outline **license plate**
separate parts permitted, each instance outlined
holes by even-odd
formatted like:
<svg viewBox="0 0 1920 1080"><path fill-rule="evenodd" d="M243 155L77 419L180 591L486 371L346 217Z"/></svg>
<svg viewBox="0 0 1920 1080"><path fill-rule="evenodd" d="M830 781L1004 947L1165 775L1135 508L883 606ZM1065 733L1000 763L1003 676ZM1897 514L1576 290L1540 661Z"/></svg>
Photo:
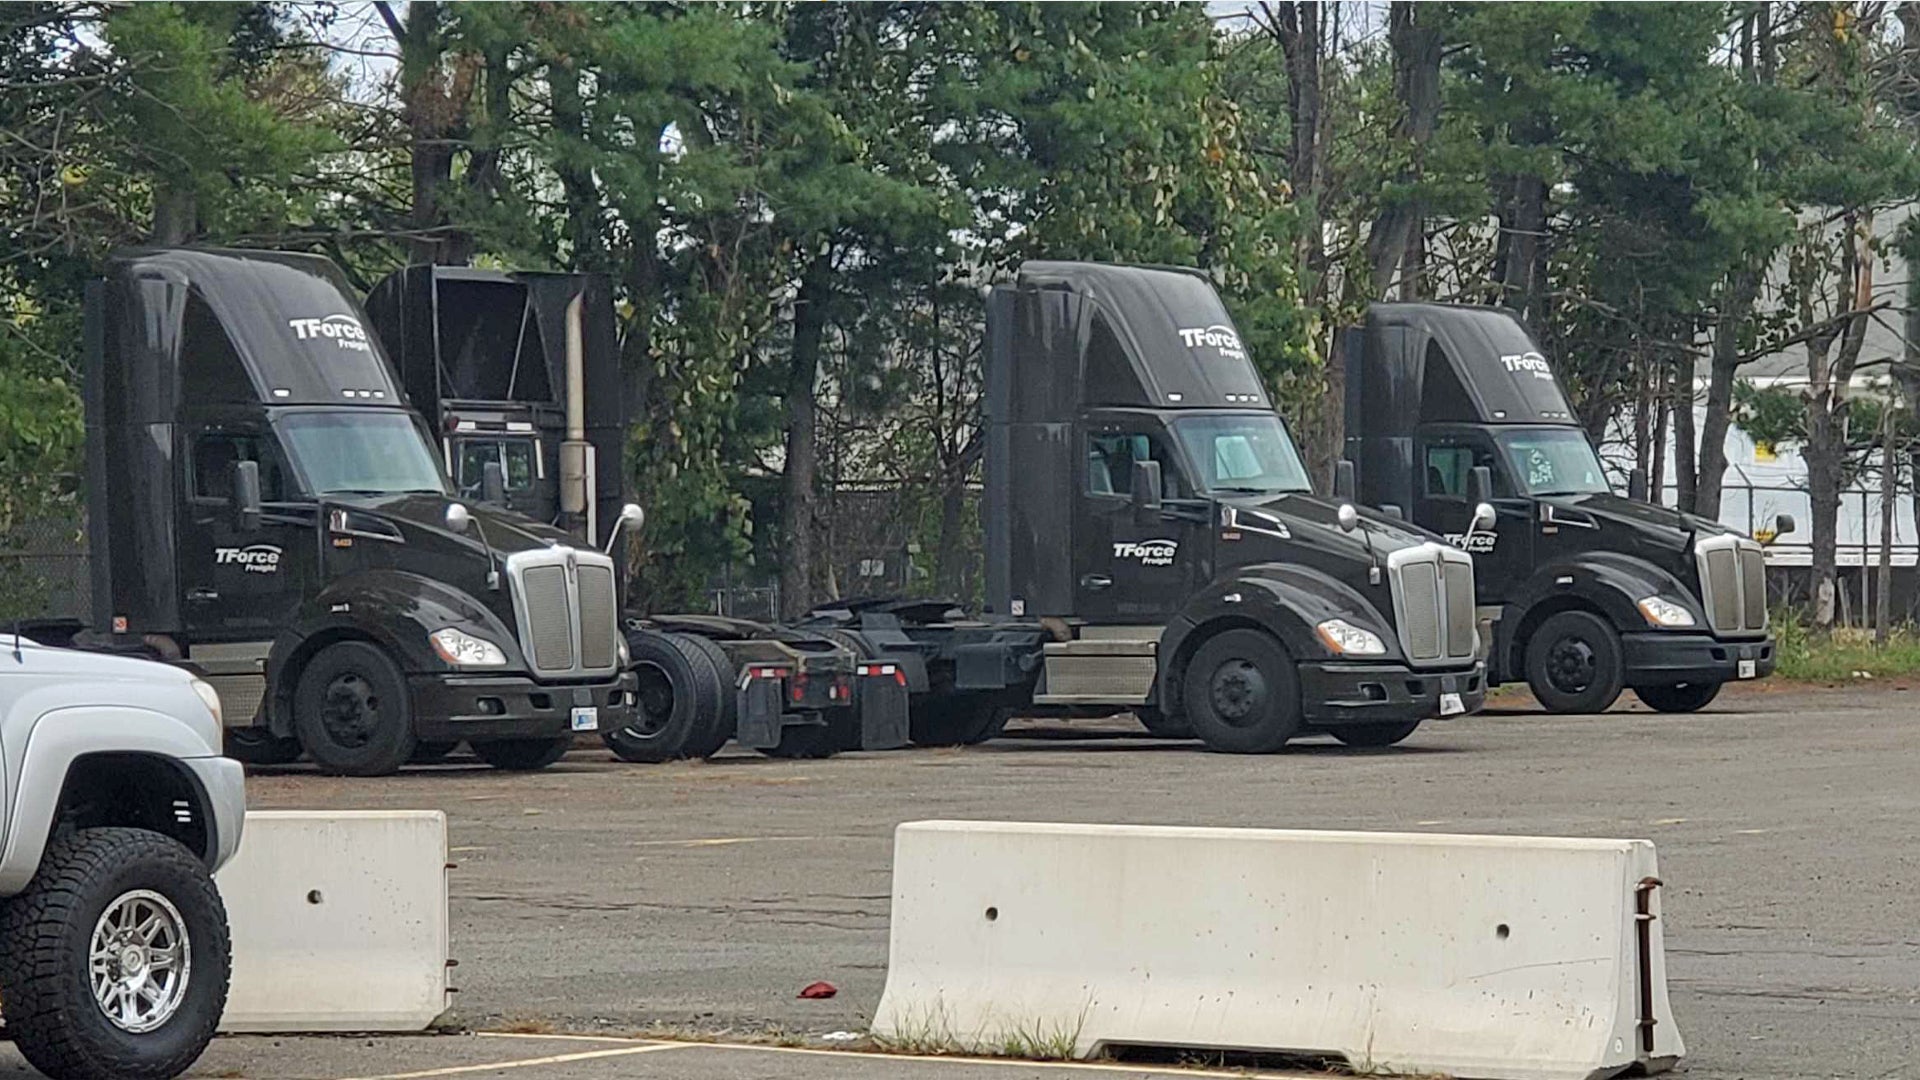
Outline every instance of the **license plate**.
<svg viewBox="0 0 1920 1080"><path fill-rule="evenodd" d="M571 730L575 732L592 732L598 730L598 722L597 707L591 706L576 707L571 710Z"/></svg>
<svg viewBox="0 0 1920 1080"><path fill-rule="evenodd" d="M1757 661L1750 659L1744 659L1737 662L1737 677L1741 679L1751 679L1757 676Z"/></svg>
<svg viewBox="0 0 1920 1080"><path fill-rule="evenodd" d="M1444 693L1440 694L1440 716L1449 716L1464 713L1465 709L1461 695L1457 693Z"/></svg>

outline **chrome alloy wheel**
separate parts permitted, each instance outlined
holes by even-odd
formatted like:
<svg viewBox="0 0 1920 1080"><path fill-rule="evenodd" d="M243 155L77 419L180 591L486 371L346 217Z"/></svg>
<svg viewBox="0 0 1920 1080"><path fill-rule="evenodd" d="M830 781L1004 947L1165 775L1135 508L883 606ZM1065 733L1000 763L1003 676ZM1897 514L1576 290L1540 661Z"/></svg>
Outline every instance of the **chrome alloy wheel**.
<svg viewBox="0 0 1920 1080"><path fill-rule="evenodd" d="M89 981L97 1005L112 1024L130 1034L153 1032L171 1020L184 1001L190 975L190 940L184 919L173 903L157 892L143 889L125 892L110 903L95 924L89 948Z"/></svg>

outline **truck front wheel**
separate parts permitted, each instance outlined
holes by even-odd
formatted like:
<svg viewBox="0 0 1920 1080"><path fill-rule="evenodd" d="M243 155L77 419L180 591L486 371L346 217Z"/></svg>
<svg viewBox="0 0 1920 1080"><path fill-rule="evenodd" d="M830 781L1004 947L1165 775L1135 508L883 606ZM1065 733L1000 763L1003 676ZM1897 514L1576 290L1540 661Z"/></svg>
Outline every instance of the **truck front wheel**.
<svg viewBox="0 0 1920 1080"><path fill-rule="evenodd" d="M185 1072L207 1047L225 1007L230 964L229 937L224 909L205 865L177 841L146 830L123 828L82 829L52 843L28 889L0 906L0 997L9 1033L24 1056L37 1069L56 1080L164 1080Z"/></svg>
<svg viewBox="0 0 1920 1080"><path fill-rule="evenodd" d="M1624 671L1620 638L1606 621L1589 611L1571 610L1551 615L1534 630L1525 649L1525 673L1533 694L1548 711L1562 714L1599 713L1608 710L1623 689Z"/></svg>
<svg viewBox="0 0 1920 1080"><path fill-rule="evenodd" d="M1370 724L1333 728L1330 732L1336 740L1347 746L1362 748L1377 748L1395 745L1409 737L1421 726L1421 720L1396 724Z"/></svg>
<svg viewBox="0 0 1920 1080"><path fill-rule="evenodd" d="M1722 683L1684 683L1675 685L1634 687L1634 692L1641 701L1657 711L1669 713L1693 712L1705 707L1715 699L1721 688Z"/></svg>
<svg viewBox="0 0 1920 1080"><path fill-rule="evenodd" d="M330 644L314 655L300 675L294 697L294 729L307 754L322 771L339 775L374 776L393 774L410 759L416 747L407 688L400 670L379 647L358 640Z"/></svg>
<svg viewBox="0 0 1920 1080"><path fill-rule="evenodd" d="M671 633L637 630L628 635L632 669L637 679L638 701L633 720L625 726L603 732L603 742L621 759L631 762L653 763L711 756L733 735L732 713L728 707L733 692L730 667L718 671L713 654L702 639ZM723 652L718 663L726 664Z"/></svg>
<svg viewBox="0 0 1920 1080"><path fill-rule="evenodd" d="M1225 631L1203 642L1187 665L1184 677L1185 714L1203 743L1211 750L1232 753L1277 753L1302 727L1296 663L1277 639L1262 631L1242 628Z"/></svg>
<svg viewBox="0 0 1920 1080"><path fill-rule="evenodd" d="M926 747L974 745L991 740L1001 733L1011 715L1011 710L983 694L953 693L937 697L929 696L912 704L909 719L910 738L915 745Z"/></svg>
<svg viewBox="0 0 1920 1080"><path fill-rule="evenodd" d="M506 771L536 771L558 762L573 745L573 735L545 738L518 738L489 740L470 743L473 753L481 760L494 768Z"/></svg>

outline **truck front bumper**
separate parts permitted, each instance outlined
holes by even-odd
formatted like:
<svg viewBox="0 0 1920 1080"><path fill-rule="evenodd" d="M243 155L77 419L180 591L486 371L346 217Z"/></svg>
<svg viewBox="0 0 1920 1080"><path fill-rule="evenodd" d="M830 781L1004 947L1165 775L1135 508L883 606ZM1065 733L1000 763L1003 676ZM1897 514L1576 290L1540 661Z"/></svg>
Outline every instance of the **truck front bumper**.
<svg viewBox="0 0 1920 1080"><path fill-rule="evenodd" d="M1647 631L1621 634L1626 685L1631 686L1664 686L1685 683L1693 684L1720 683L1763 677L1775 670L1775 649L1772 637L1743 641L1721 640L1706 634Z"/></svg>
<svg viewBox="0 0 1920 1080"><path fill-rule="evenodd" d="M1484 665L1477 662L1470 668L1443 670L1415 670L1403 665L1328 661L1298 663L1303 721L1310 727L1323 728L1408 722L1467 714L1481 709L1487 690Z"/></svg>
<svg viewBox="0 0 1920 1080"><path fill-rule="evenodd" d="M597 732L625 726L634 718L636 682L635 674L623 671L615 681L593 684L541 684L521 675L420 674L409 677L416 736L425 741L556 737L577 731L572 721L575 708L594 708Z"/></svg>

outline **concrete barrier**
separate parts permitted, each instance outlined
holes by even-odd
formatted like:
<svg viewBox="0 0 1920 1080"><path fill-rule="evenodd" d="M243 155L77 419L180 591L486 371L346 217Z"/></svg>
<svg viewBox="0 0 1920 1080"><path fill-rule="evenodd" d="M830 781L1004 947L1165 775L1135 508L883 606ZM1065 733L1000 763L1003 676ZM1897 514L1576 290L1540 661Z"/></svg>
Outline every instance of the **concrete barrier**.
<svg viewBox="0 0 1920 1080"><path fill-rule="evenodd" d="M1509 1080L1605 1077L1634 1066L1663 1071L1685 1053L1668 1005L1654 846L1646 841L973 822L916 822L896 832L889 971L874 1034L898 1044L991 1052L1091 1054L1121 1044L1317 1054L1342 1057L1353 1069Z"/></svg>
<svg viewBox="0 0 1920 1080"><path fill-rule="evenodd" d="M231 990L220 1030L233 1032L419 1031L446 1009L448 942L446 821L441 811L249 812L239 853L215 876L231 926L233 958Z"/></svg>

